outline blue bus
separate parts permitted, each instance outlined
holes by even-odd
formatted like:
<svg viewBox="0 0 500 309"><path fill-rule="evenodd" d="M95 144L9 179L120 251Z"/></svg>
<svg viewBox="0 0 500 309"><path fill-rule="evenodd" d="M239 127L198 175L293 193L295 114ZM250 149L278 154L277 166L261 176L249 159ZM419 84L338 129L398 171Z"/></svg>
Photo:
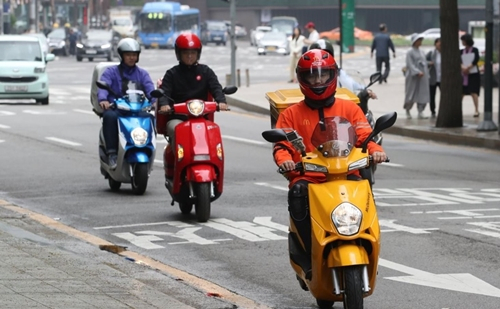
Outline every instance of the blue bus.
<svg viewBox="0 0 500 309"><path fill-rule="evenodd" d="M199 36L200 20L200 13L198 9L192 8L186 5L182 5L178 2L151 2L145 3L139 15L138 26L138 34L137 36L139 43L147 49L152 47L173 48L176 39L179 34L187 32L194 33Z"/></svg>

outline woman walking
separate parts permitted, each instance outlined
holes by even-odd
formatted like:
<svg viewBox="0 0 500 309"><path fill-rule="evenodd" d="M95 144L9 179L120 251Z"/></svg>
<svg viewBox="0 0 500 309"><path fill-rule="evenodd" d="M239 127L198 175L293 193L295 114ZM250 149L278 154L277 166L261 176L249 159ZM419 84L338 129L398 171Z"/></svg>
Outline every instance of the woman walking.
<svg viewBox="0 0 500 309"><path fill-rule="evenodd" d="M296 77L296 72L295 72L298 61L300 58L302 54L302 48L304 44L304 40L305 38L302 34L301 36L301 32L300 28L296 27L294 30L292 38L289 43L290 49L290 78L289 83L293 83L297 82Z"/></svg>
<svg viewBox="0 0 500 309"><path fill-rule="evenodd" d="M477 65L479 60L479 52L477 48L473 47L474 43L471 34L466 34L461 37L462 44L465 48L460 50L461 55L463 84L462 89L462 100L465 95L471 95L473 102L475 110L474 117L479 117L478 101L480 90L481 83L479 70Z"/></svg>
<svg viewBox="0 0 500 309"><path fill-rule="evenodd" d="M406 111L407 119L411 119L412 117L410 112L415 102L417 103L418 119L422 119L429 118L422 115L426 105L430 99L428 66L427 63L426 56L423 51L419 48L421 45L423 40L423 36L419 34L414 34L411 39L412 47L407 53L406 58L405 87L405 101L404 108Z"/></svg>

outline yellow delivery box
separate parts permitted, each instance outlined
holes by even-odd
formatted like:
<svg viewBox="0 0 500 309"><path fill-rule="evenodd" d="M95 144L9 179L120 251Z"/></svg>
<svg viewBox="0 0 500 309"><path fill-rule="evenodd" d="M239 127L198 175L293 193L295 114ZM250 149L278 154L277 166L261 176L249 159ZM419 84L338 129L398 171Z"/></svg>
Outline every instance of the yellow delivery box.
<svg viewBox="0 0 500 309"><path fill-rule="evenodd" d="M276 124L279 114L288 107L294 104L298 103L304 99L304 97L300 89L283 89L272 92L266 92L266 99L269 101L270 107L271 127L274 129ZM360 102L358 97L353 93L349 90L345 88L337 88L335 96L337 98L351 100L357 104Z"/></svg>

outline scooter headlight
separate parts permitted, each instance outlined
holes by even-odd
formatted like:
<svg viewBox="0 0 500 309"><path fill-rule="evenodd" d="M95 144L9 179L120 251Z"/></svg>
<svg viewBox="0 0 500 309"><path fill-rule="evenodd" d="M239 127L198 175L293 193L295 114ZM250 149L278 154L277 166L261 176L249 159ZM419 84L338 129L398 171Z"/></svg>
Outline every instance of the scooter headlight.
<svg viewBox="0 0 500 309"><path fill-rule="evenodd" d="M337 206L333 211L331 216L332 220L338 231L342 235L349 236L358 233L361 224L362 214L360 210L351 203L344 202Z"/></svg>
<svg viewBox="0 0 500 309"><path fill-rule="evenodd" d="M146 143L148 136L148 135L147 131L142 128L135 128L131 133L132 140L134 141L135 145L143 145Z"/></svg>
<svg viewBox="0 0 500 309"><path fill-rule="evenodd" d="M199 116L203 113L204 109L204 101L200 100L191 100L187 102L188 111L194 116Z"/></svg>

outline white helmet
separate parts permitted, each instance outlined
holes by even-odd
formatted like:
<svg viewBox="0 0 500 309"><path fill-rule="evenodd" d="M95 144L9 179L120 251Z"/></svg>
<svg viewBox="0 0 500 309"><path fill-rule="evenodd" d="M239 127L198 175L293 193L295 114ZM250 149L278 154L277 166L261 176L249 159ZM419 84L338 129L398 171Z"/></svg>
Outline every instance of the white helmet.
<svg viewBox="0 0 500 309"><path fill-rule="evenodd" d="M138 54L138 56L137 63L139 60L139 56L141 51L141 47L139 43L135 40L131 38L125 38L121 40L120 40L117 46L117 49L119 56L120 61L124 60L123 59L123 53L128 52L134 52Z"/></svg>

